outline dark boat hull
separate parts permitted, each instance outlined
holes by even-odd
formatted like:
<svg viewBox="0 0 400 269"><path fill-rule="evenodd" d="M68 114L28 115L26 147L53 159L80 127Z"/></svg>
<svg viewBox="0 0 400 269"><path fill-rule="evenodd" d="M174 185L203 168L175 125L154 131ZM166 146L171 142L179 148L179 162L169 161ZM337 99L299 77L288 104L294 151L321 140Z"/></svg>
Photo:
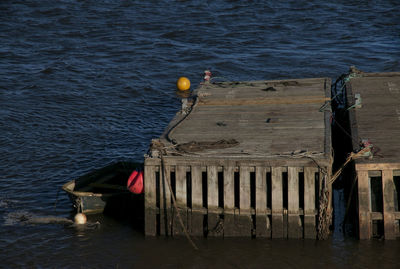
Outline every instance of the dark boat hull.
<svg viewBox="0 0 400 269"><path fill-rule="evenodd" d="M86 214L93 214L102 213L106 210L113 211L121 211L123 208L133 206L130 204L141 197L130 193L126 187L126 183L131 173L136 169L142 169L142 164L137 163L119 162L107 166L101 169L96 170L76 179L66 183L62 187L67 193L74 206L78 212Z"/></svg>

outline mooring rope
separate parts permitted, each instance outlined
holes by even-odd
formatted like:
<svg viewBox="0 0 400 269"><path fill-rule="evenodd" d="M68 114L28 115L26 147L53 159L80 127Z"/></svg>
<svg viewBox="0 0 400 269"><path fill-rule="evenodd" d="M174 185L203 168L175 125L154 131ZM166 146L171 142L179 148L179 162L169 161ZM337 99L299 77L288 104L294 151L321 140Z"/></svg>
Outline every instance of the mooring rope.
<svg viewBox="0 0 400 269"><path fill-rule="evenodd" d="M172 199L174 208L175 208L179 221L184 231L186 237L196 251L198 248L191 238L184 224L179 212L178 208L176 204L176 199L174 194L170 183L169 180L167 180L165 175L166 171L164 159L162 152L160 152L161 158L161 163L162 175L164 183L167 183Z"/></svg>

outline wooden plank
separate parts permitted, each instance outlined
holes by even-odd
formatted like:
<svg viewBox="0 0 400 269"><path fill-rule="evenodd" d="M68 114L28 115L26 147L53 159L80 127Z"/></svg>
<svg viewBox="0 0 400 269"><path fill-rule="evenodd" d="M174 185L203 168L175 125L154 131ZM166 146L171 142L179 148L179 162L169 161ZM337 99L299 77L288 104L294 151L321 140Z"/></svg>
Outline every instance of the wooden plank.
<svg viewBox="0 0 400 269"><path fill-rule="evenodd" d="M316 212L315 203L315 173L319 170L314 167L304 167L304 238L311 239L316 239L316 221L315 210Z"/></svg>
<svg viewBox="0 0 400 269"><path fill-rule="evenodd" d="M171 199L171 193L169 189L168 182L171 183L170 170L170 166L164 166L163 171L161 171L160 186L160 235L167 235L165 236L171 235L172 228L171 226L172 222Z"/></svg>
<svg viewBox="0 0 400 269"><path fill-rule="evenodd" d="M240 194L239 205L239 230L242 236L251 236L253 227L252 222L252 218L250 212L251 205L250 188L250 168L247 166L240 166L240 171L239 190Z"/></svg>
<svg viewBox="0 0 400 269"><path fill-rule="evenodd" d="M384 234L385 240L390 239L394 239L396 238L394 213L395 209L394 201L395 189L393 178L393 170L382 170L382 179L383 201L383 210L384 230Z"/></svg>
<svg viewBox="0 0 400 269"><path fill-rule="evenodd" d="M183 166L179 165L177 166L176 167L176 173L175 171L176 179L175 181L176 185L175 189L176 195L176 204L178 208L180 216L182 220L185 227L186 229L187 227L187 185L186 170L187 170L186 166ZM174 219L174 224L173 231L175 235L182 235L184 234L184 230L177 216L177 214L175 214Z"/></svg>
<svg viewBox="0 0 400 269"><path fill-rule="evenodd" d="M266 168L261 166L257 166L256 169L256 184L255 182L256 198L255 196L256 202L255 206L256 214L256 237L270 237L270 230L268 226L267 207L267 195L266 172Z"/></svg>
<svg viewBox="0 0 400 269"><path fill-rule="evenodd" d="M195 236L203 236L203 214L199 212L203 207L202 184L202 172L200 166L191 166L192 186L192 201L191 224L191 234Z"/></svg>
<svg viewBox="0 0 400 269"><path fill-rule="evenodd" d="M396 170L400 169L400 163L359 163L357 159L356 164L356 170L358 171L365 170L363 171L372 170Z"/></svg>
<svg viewBox="0 0 400 269"><path fill-rule="evenodd" d="M302 238L303 231L301 224L299 202L299 173L302 168L296 167L288 167L288 238Z"/></svg>
<svg viewBox="0 0 400 269"><path fill-rule="evenodd" d="M156 200L156 183L155 170L155 166L151 166L145 165L144 170L144 179L145 201L145 235L152 236L156 236L157 230L156 211L157 213Z"/></svg>
<svg viewBox="0 0 400 269"><path fill-rule="evenodd" d="M222 229L219 229L220 218L218 214L214 213L218 208L218 175L217 166L213 165L207 167L207 202L208 214L207 218L208 224L208 236L218 236L218 235L222 236Z"/></svg>
<svg viewBox="0 0 400 269"><path fill-rule="evenodd" d="M236 231L235 227L234 218L235 210L234 212L235 207L234 198L234 173L235 167L233 162L227 162L224 166L223 170L224 180L224 233L224 237L231 237L236 235L235 231Z"/></svg>
<svg viewBox="0 0 400 269"><path fill-rule="evenodd" d="M272 199L272 238L283 238L283 200L282 179L283 167L271 167L271 177Z"/></svg>
<svg viewBox="0 0 400 269"><path fill-rule="evenodd" d="M212 106L216 105L220 106L224 105L229 106L252 105L280 104L290 105L291 104L310 104L317 103L322 105L331 99L324 96L318 95L316 96L303 96L299 97L295 96L287 97L281 97L261 98L253 99L255 98L244 99L246 98L224 99L202 99L199 101L199 105L206 106L204 105Z"/></svg>
<svg viewBox="0 0 400 269"><path fill-rule="evenodd" d="M357 171L358 181L358 193L359 207L358 205L359 211L359 239L370 239L371 235L371 230L370 209L370 201L369 182L368 171L364 170L360 170L362 171Z"/></svg>

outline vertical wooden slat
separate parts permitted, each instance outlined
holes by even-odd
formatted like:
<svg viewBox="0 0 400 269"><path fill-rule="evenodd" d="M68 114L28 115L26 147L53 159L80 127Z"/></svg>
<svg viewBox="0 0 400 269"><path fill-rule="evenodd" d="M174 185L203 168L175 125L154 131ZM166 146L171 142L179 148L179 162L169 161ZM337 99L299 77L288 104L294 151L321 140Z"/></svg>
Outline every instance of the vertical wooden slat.
<svg viewBox="0 0 400 269"><path fill-rule="evenodd" d="M160 185L160 234L163 235L171 235L171 219L172 221L171 214L171 193L169 189L168 182L171 183L170 170L170 166L166 165L167 166L162 166L163 168L161 172Z"/></svg>
<svg viewBox="0 0 400 269"><path fill-rule="evenodd" d="M144 178L145 200L145 234L151 236L156 236L157 229L156 216L157 209L156 206L156 183L155 170L155 166L151 166L145 165L144 170Z"/></svg>
<svg viewBox="0 0 400 269"><path fill-rule="evenodd" d="M302 238L302 230L300 217L299 210L299 176L300 168L296 167L288 167L288 238Z"/></svg>
<svg viewBox="0 0 400 269"><path fill-rule="evenodd" d="M370 211L369 186L369 182L368 171L361 170L357 171L358 181L358 189L359 211L359 239L369 239L371 235L371 228Z"/></svg>
<svg viewBox="0 0 400 269"><path fill-rule="evenodd" d="M211 236L222 235L222 230L220 231L221 233L217 233L217 227L219 223L219 216L216 212L218 208L218 174L216 166L207 166L207 198L208 220L208 235Z"/></svg>
<svg viewBox="0 0 400 269"><path fill-rule="evenodd" d="M251 236L252 230L252 218L250 213L251 203L251 199L250 194L251 196L250 181L250 168L247 166L241 166L240 169L239 190L240 194L239 207L239 228L241 235L246 236Z"/></svg>
<svg viewBox="0 0 400 269"><path fill-rule="evenodd" d="M272 238L283 238L283 202L282 177L283 167L271 167L271 175L272 197Z"/></svg>
<svg viewBox="0 0 400 269"><path fill-rule="evenodd" d="M384 231L384 235L385 239L395 239L395 222L394 213L395 209L394 200L395 190L393 178L393 170L382 170L382 179L383 201L383 209Z"/></svg>
<svg viewBox="0 0 400 269"><path fill-rule="evenodd" d="M175 179L176 185L175 191L176 193L176 201L180 216L186 228L187 224L187 189L186 182L187 184L186 173L186 167L184 166L177 166L176 169L175 175L176 181ZM174 226L173 228L174 234L179 235L184 235L184 230L178 218L177 220L177 212L175 215L174 222Z"/></svg>
<svg viewBox="0 0 400 269"><path fill-rule="evenodd" d="M234 213L235 209L234 196L234 164L227 162L224 167L223 173L224 177L224 214L224 237L230 237L235 236Z"/></svg>
<svg viewBox="0 0 400 269"><path fill-rule="evenodd" d="M266 168L257 166L256 169L256 181L255 185L256 195L256 202L255 206L256 216L256 237L267 237L268 234L267 205L267 196L266 173Z"/></svg>
<svg viewBox="0 0 400 269"><path fill-rule="evenodd" d="M190 222L191 230L191 234L195 236L203 236L203 215L202 210L203 204L202 206L203 201L202 194L202 172L200 166L191 166L192 188L192 203L191 224Z"/></svg>
<svg viewBox="0 0 400 269"><path fill-rule="evenodd" d="M316 218L315 211L316 213L315 202L315 174L319 169L312 167L304 167L304 238L316 239Z"/></svg>

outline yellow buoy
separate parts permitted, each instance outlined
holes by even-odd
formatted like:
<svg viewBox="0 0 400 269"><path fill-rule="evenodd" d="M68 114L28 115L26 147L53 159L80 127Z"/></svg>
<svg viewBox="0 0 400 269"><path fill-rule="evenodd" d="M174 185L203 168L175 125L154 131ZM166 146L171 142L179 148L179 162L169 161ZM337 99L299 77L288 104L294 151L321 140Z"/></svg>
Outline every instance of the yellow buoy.
<svg viewBox="0 0 400 269"><path fill-rule="evenodd" d="M190 80L188 78L184 77L180 77L177 82L177 89L181 91L185 91L190 89Z"/></svg>

